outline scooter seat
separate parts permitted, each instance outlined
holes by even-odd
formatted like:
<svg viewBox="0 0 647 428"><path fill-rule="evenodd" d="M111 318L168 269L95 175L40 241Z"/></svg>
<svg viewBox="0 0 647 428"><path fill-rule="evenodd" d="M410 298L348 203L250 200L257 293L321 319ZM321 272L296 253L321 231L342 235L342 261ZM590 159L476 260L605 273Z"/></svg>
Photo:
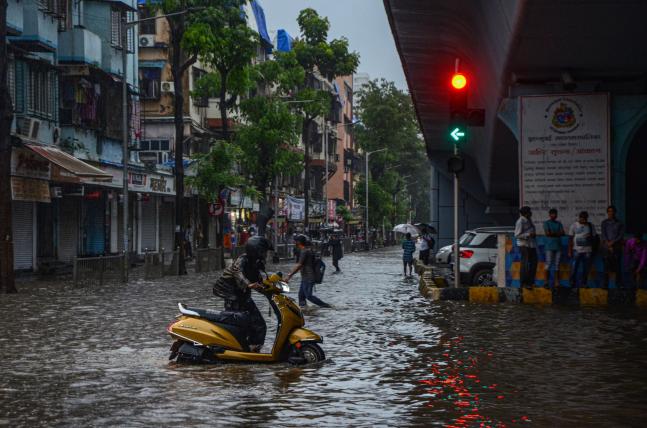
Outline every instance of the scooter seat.
<svg viewBox="0 0 647 428"><path fill-rule="evenodd" d="M248 320L245 313L232 311L215 311L203 309L186 307L180 303L179 305L180 311L183 315L193 316L205 319L223 328L231 333L241 345L245 351L249 350L245 332L248 330Z"/></svg>

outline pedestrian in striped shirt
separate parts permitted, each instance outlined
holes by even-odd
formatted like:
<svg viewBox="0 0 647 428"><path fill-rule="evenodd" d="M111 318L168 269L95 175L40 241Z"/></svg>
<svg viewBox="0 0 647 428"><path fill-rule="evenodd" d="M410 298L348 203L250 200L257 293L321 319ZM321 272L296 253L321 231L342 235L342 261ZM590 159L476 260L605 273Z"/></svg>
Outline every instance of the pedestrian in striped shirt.
<svg viewBox="0 0 647 428"><path fill-rule="evenodd" d="M407 233L402 243L403 255L403 260L404 276L407 277L407 265L409 268L409 277L412 277L413 263L413 255L416 248L415 243L412 238L411 233Z"/></svg>

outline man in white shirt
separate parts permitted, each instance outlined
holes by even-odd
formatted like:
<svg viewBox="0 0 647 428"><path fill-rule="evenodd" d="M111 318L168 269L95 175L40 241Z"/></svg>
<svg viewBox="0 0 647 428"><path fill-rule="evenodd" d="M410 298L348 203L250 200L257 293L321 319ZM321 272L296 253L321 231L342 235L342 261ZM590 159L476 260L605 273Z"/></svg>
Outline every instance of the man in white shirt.
<svg viewBox="0 0 647 428"><path fill-rule="evenodd" d="M588 281L588 277L591 267L594 241L597 235L593 224L588 221L588 211L579 212L578 221L572 224L569 230L569 246L568 253L571 260L571 274L570 281L572 287L577 288L580 286L586 286ZM582 267L582 275L579 275L580 267Z"/></svg>
<svg viewBox="0 0 647 428"><path fill-rule="evenodd" d="M521 253L521 268L520 277L522 286L531 288L534 286L537 264L536 239L535 241L536 230L531 218L532 212L529 206L524 206L519 209L520 216L515 225L515 230L514 235Z"/></svg>
<svg viewBox="0 0 647 428"><path fill-rule="evenodd" d="M430 264L429 263L429 259L430 255L434 242L433 238L426 228L424 228L420 237L419 256L420 260L426 265Z"/></svg>

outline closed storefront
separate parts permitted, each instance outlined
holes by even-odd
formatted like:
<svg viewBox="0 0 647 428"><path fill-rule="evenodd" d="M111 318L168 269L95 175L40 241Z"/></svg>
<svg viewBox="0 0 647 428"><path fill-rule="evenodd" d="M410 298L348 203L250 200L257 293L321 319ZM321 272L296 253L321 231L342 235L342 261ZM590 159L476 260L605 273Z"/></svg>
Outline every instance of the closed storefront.
<svg viewBox="0 0 647 428"><path fill-rule="evenodd" d="M34 228L35 222L34 215L35 217L34 202L14 201L12 205L13 227L14 259L14 268L18 270L32 270L34 267L34 246L35 235Z"/></svg>
<svg viewBox="0 0 647 428"><path fill-rule="evenodd" d="M174 247L174 204L171 202L162 201L160 205L159 220L159 225L160 247L165 249L165 251L171 251Z"/></svg>
<svg viewBox="0 0 647 428"><path fill-rule="evenodd" d="M78 255L78 251L80 215L80 197L67 196L61 199L59 205L58 247L58 259L65 262L70 262Z"/></svg>
<svg viewBox="0 0 647 428"><path fill-rule="evenodd" d="M106 232L106 204L103 192L99 191L95 191L90 193L84 198L83 205L84 218L83 221L83 253L87 256L93 256L105 254Z"/></svg>
<svg viewBox="0 0 647 428"><path fill-rule="evenodd" d="M140 252L153 251L157 250L157 235L158 231L157 212L157 197L153 196L145 196L139 201L140 227L139 225L140 237Z"/></svg>

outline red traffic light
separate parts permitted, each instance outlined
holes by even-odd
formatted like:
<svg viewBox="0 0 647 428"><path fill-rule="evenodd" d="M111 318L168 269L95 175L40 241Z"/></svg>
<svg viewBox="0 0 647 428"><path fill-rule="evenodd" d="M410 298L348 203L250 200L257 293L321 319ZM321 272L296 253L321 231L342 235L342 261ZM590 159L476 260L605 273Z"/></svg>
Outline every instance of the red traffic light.
<svg viewBox="0 0 647 428"><path fill-rule="evenodd" d="M451 83L452 87L457 90L461 90L465 88L467 85L467 79L465 75L461 73L456 73L452 76Z"/></svg>

